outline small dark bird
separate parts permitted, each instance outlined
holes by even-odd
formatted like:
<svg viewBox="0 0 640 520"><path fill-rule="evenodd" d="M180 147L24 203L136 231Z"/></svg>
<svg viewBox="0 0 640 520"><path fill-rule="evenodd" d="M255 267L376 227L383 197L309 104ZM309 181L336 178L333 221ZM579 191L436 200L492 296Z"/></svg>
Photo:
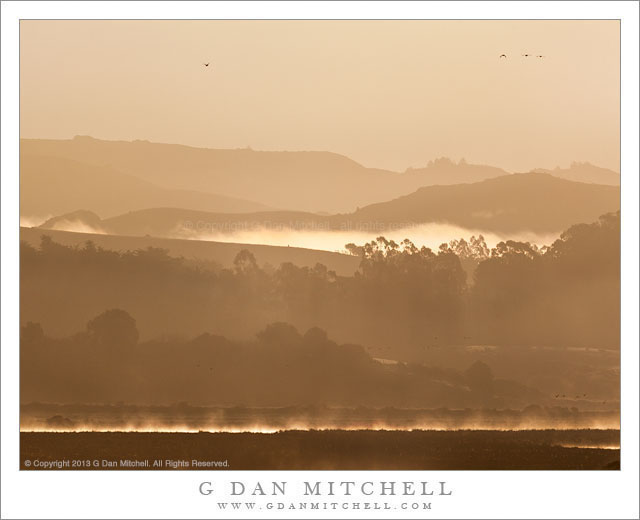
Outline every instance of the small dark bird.
<svg viewBox="0 0 640 520"><path fill-rule="evenodd" d="M522 54L523 57L530 57L530 54Z"/></svg>
<svg viewBox="0 0 640 520"><path fill-rule="evenodd" d="M211 64L209 63L204 63L204 66L207 67Z"/></svg>
<svg viewBox="0 0 640 520"><path fill-rule="evenodd" d="M556 400L559 396L559 394L555 394L555 395Z"/></svg>
<svg viewBox="0 0 640 520"><path fill-rule="evenodd" d="M498 57L501 58L507 58L507 55L506 54L502 54Z"/></svg>
<svg viewBox="0 0 640 520"><path fill-rule="evenodd" d="M542 55L536 55L537 58L544 58L544 56Z"/></svg>

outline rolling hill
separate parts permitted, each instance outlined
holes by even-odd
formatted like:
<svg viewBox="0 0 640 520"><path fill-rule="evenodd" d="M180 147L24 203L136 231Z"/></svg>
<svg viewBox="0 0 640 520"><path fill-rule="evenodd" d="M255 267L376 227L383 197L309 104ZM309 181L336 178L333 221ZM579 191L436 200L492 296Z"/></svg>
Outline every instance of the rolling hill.
<svg viewBox="0 0 640 520"><path fill-rule="evenodd" d="M365 205L410 193L425 185L471 182L506 174L504 170L487 166L455 164L445 159L440 159L427 167L401 173L365 167L344 156L330 152L306 151L301 152L206 149L180 145L153 143L146 141L107 141L86 137L77 137L70 140L21 140L21 154L55 157L114 170L166 188L221 194L231 197L254 200L271 207L314 212L349 212ZM188 207L174 200L155 206ZM99 209L84 204L71 208L85 207L99 213ZM192 204L191 209L207 209L200 206L196 208Z"/></svg>
<svg viewBox="0 0 640 520"><path fill-rule="evenodd" d="M557 168L551 170L537 169L532 171L539 173L546 173L563 179L572 181L606 185L615 186L620 186L620 174L614 171L604 168L598 167L586 162L573 162L570 167L565 169Z"/></svg>
<svg viewBox="0 0 640 520"><path fill-rule="evenodd" d="M262 204L215 194L188 190L168 189L160 187L131 175L122 173L110 166L102 166L54 156L34 155L22 153L20 157L20 196L21 214L26 216L57 215L86 207L104 217L113 216L128 211L154 207L171 206L215 212L252 212L269 209Z"/></svg>
<svg viewBox="0 0 640 520"><path fill-rule="evenodd" d="M240 230L255 230L284 228L302 231L373 230L382 235L386 229L403 228L425 223L447 223L470 229L506 234L524 231L536 233L559 233L576 223L593 221L603 214L620 209L619 191L616 187L574 182L539 173L507 175L475 183L446 186L432 186L421 188L413 193L386 202L369 205L352 213L325 216L304 212L279 211L259 212L241 214L201 212L174 208L156 208L128 213L100 221L100 229L110 234L194 237L206 232L229 233ZM43 227L56 227L60 220L74 220L68 214L49 222ZM96 226L95 218L83 224Z"/></svg>
<svg viewBox="0 0 640 520"><path fill-rule="evenodd" d="M440 158L433 161L430 161L428 165L422 168L410 168L405 171L403 175L409 182L407 184L415 184L415 189L426 186L437 185L448 185L478 182L490 178L502 176L508 174L505 170L495 167L484 165L469 164L463 161L456 163L447 158Z"/></svg>
<svg viewBox="0 0 640 520"><path fill-rule="evenodd" d="M360 260L356 257L332 252L292 247L283 247L263 245L245 244L138 236L119 236L103 234L76 232L36 228L20 227L20 239L38 248L42 236L47 235L60 244L70 246L81 245L90 240L97 246L108 250L121 251L144 249L149 247L167 249L169 255L175 257L183 257L188 260L210 261L219 264L223 267L231 267L238 252L245 249L253 253L259 265L269 264L276 267L285 262L291 262L299 266L313 267L319 262L339 275L350 276L357 270Z"/></svg>
<svg viewBox="0 0 640 520"><path fill-rule="evenodd" d="M445 222L469 228L505 233L511 233L526 230L540 233L559 232L576 223L594 221L599 215L620 209L620 193L617 187L574 182L541 173L527 173L502 176L476 183L447 186L433 186L421 188L414 193L387 202L370 205L355 212L351 217L358 222L377 221L393 223L406 222Z"/></svg>

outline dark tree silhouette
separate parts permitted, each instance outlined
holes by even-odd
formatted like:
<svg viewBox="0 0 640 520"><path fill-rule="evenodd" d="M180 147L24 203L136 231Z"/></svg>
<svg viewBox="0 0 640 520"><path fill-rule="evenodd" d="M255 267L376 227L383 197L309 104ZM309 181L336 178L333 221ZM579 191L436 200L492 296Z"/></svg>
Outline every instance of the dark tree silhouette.
<svg viewBox="0 0 640 520"><path fill-rule="evenodd" d="M236 256L233 262L234 268L237 274L253 274L259 270L255 256L249 251L243 248Z"/></svg>
<svg viewBox="0 0 640 520"><path fill-rule="evenodd" d="M87 321L106 308L124 308L135 316L143 339L180 334L185 337L207 331L235 338L250 338L269 323L286 321L302 331L318 325L340 341L352 341L367 345L381 357L413 360L431 347L464 344L584 346L619 346L620 214L603 215L597 223L573 225L550 246L540 248L529 243L507 240L489 251L482 236L452 241L435 250L415 246L409 239L398 242L382 237L362 245L348 244L346 248L361 259L355 276L340 276L320 264L310 268L288 263L266 270L259 267L255 257L248 251L240 251L231 270L170 256L161 248L120 252L104 250L90 243L82 247L66 247L44 237L38 249L21 243L21 322L36 321L53 337L67 336L82 328Z"/></svg>
<svg viewBox="0 0 640 520"><path fill-rule="evenodd" d="M285 345L290 346L300 344L301 336L295 327L287 323L279 322L270 324L256 335L259 341L268 345Z"/></svg>
<svg viewBox="0 0 640 520"><path fill-rule="evenodd" d="M120 309L110 309L97 316L87 323L87 330L91 341L97 346L115 352L125 352L131 349L137 344L139 337L135 319L126 312Z"/></svg>

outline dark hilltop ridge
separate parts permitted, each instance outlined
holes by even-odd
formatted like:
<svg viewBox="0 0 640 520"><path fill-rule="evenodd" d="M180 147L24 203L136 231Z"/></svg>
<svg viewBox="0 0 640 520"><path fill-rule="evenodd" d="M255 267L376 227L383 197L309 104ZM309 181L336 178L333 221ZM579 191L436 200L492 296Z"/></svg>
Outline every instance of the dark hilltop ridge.
<svg viewBox="0 0 640 520"><path fill-rule="evenodd" d="M355 212L354 219L362 221L373 220L396 222L408 221L419 222L446 222L468 228L482 229L498 232L513 232L529 230L536 232L557 232L577 222L592 221L601 214L619 209L619 189L615 187L567 181L543 173L525 173L502 176L474 183L446 186L429 186L421 188L411 194L386 202L371 205Z"/></svg>

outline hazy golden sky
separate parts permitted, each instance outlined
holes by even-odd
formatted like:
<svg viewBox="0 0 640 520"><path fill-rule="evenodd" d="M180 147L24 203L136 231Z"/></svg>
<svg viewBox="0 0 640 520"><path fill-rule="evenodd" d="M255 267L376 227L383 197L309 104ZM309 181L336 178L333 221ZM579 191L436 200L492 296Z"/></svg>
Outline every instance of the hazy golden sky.
<svg viewBox="0 0 640 520"><path fill-rule="evenodd" d="M619 23L615 21L21 21L21 137L68 138L80 134L109 139L139 139L217 148L251 147L257 150L328 150L344 154L368 166L402 170L440 156L499 166L516 172L538 167L567 166L572 160L587 161L619 171ZM521 57L525 53L546 55L544 59Z"/></svg>

